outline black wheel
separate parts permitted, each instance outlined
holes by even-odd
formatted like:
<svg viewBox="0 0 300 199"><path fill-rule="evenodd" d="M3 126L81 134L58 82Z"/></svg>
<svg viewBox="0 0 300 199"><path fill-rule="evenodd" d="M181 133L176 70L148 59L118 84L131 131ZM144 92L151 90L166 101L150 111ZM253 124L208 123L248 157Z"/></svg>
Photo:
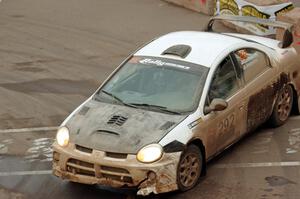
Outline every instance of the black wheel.
<svg viewBox="0 0 300 199"><path fill-rule="evenodd" d="M287 85L280 91L274 106L272 114L270 118L270 122L272 126L277 127L283 125L287 120L290 115L292 109L293 103L293 90L291 86L289 85Z"/></svg>
<svg viewBox="0 0 300 199"><path fill-rule="evenodd" d="M198 147L194 145L191 145L187 147L187 148L183 153L179 162L177 170L177 181L178 187L180 191L186 191L194 187L199 181L200 175L201 177L202 165L202 156L200 151Z"/></svg>

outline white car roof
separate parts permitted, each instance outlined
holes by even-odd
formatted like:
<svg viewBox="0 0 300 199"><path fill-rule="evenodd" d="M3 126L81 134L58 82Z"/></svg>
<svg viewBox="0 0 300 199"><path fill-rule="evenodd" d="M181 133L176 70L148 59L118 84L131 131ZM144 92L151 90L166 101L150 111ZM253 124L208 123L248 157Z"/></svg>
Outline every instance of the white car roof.
<svg viewBox="0 0 300 199"><path fill-rule="evenodd" d="M158 38L136 52L134 55L138 56L142 56L165 57L185 61L198 64L203 66L210 67L217 57L224 51L234 45L241 43L249 43L243 39L232 37L232 36L215 33L206 32L188 31L183 31L181 32L175 32L167 34ZM187 45L191 47L191 51L184 59L178 56L162 55L165 50L171 47L178 45Z"/></svg>

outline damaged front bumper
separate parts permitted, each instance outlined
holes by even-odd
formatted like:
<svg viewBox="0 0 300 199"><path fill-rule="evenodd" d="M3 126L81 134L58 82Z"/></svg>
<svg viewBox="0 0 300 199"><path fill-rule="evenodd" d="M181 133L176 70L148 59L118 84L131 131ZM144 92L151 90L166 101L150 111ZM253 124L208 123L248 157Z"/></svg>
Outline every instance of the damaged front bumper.
<svg viewBox="0 0 300 199"><path fill-rule="evenodd" d="M137 195L149 195L151 192L156 194L173 191L178 189L176 181L176 174L178 162L180 158L180 152L172 153L165 153L159 161L148 164L141 163L136 159L136 155L105 152L86 148L76 145L70 143L67 147L63 148L56 143L53 144L53 173L55 176L75 182L87 184L99 184L116 188L128 187L131 188L138 188Z"/></svg>

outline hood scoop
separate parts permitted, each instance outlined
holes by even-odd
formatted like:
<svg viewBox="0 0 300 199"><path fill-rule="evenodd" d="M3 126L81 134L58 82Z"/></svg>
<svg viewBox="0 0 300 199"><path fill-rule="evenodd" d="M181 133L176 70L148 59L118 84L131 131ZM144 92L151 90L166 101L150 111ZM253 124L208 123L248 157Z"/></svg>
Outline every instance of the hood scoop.
<svg viewBox="0 0 300 199"><path fill-rule="evenodd" d="M175 45L173 46L172 46L165 50L162 54L163 55L173 55L178 56L182 58L184 58L188 56L188 55L191 51L192 50L190 46L186 45Z"/></svg>
<svg viewBox="0 0 300 199"><path fill-rule="evenodd" d="M116 125L121 126L126 122L128 118L118 115L116 115L112 116L108 121L107 124L111 124L111 125L115 124Z"/></svg>
<svg viewBox="0 0 300 199"><path fill-rule="evenodd" d="M113 131L105 130L97 130L96 133L107 134L118 136L120 136L120 134Z"/></svg>

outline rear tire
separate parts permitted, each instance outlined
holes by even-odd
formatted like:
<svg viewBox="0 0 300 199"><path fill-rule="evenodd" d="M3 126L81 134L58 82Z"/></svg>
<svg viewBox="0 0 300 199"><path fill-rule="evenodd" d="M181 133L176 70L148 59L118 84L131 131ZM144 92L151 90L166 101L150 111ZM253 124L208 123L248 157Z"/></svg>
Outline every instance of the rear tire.
<svg viewBox="0 0 300 199"><path fill-rule="evenodd" d="M197 185L199 181L201 175L202 167L202 155L199 148L198 147L194 145L190 145L186 149L181 156L178 166L177 171L177 184L180 191L186 191L191 189Z"/></svg>
<svg viewBox="0 0 300 199"><path fill-rule="evenodd" d="M273 127L277 127L283 125L287 120L291 113L293 105L293 90L291 86L289 85L287 85L280 91L274 106L272 114L270 118L270 122Z"/></svg>

